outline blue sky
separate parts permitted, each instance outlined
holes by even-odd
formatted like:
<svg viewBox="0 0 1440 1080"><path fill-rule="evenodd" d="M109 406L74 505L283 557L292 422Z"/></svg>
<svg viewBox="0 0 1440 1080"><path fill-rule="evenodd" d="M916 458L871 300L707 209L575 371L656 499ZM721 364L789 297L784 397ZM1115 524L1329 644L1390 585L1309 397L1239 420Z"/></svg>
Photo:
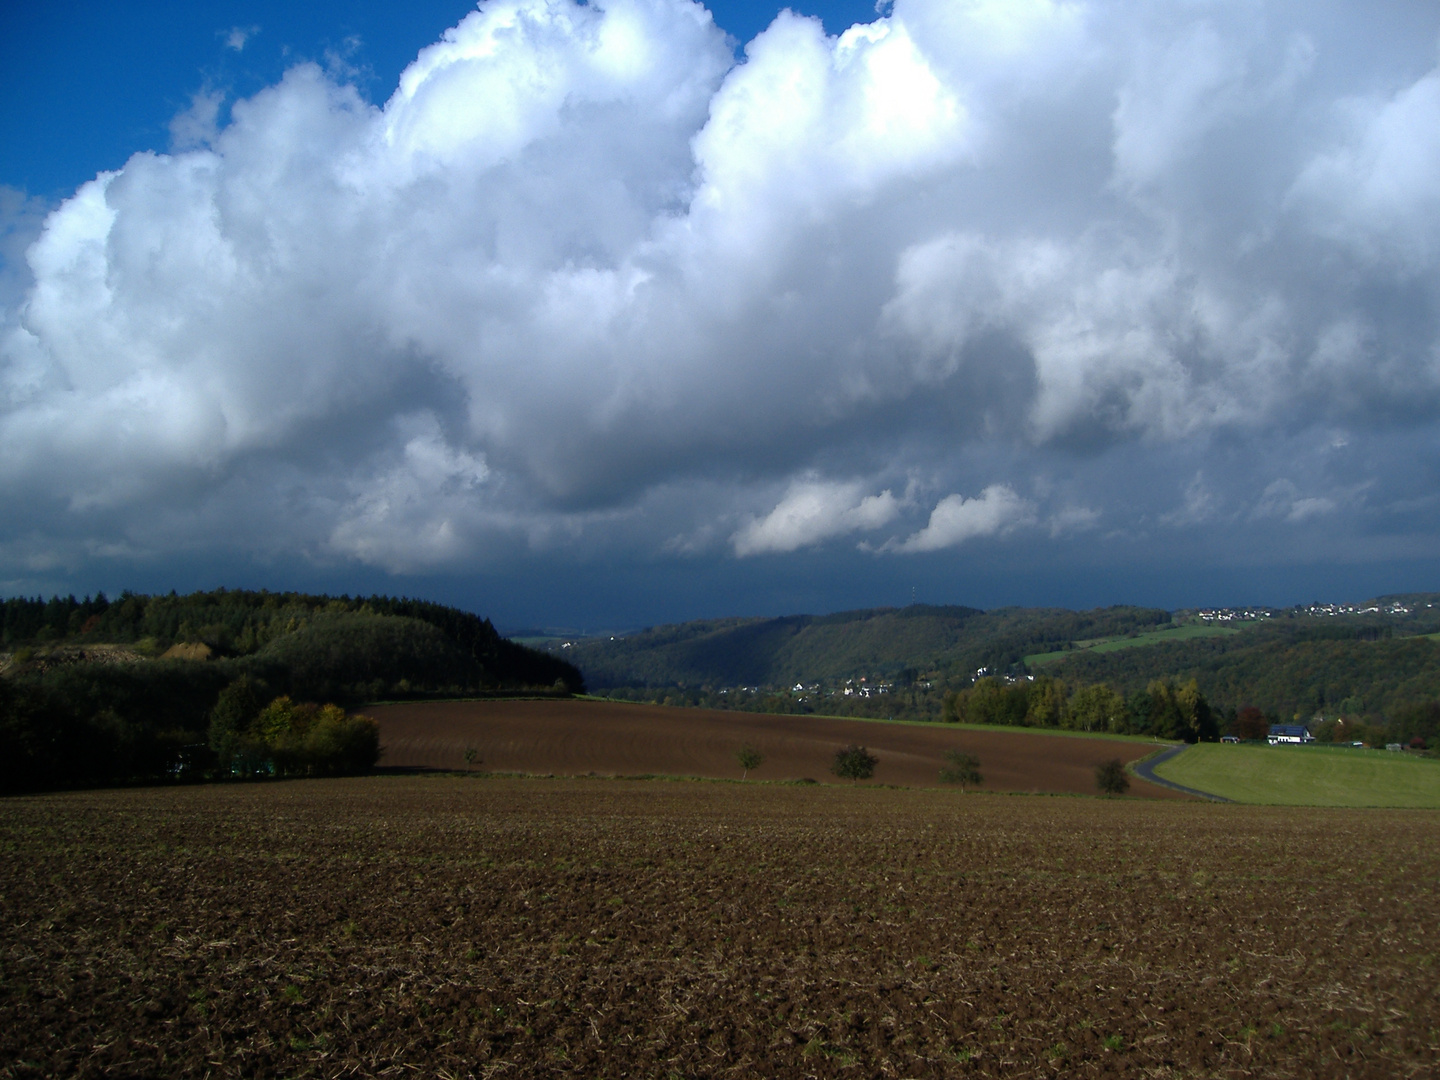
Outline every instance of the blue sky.
<svg viewBox="0 0 1440 1080"><path fill-rule="evenodd" d="M240 586L410 593L463 604L512 627L618 628L707 615L835 610L884 604L1277 604L1440 588L1440 12L1424 3L1085 3L1080 0L900 0L880 14L868 3L713 5L713 25L690 0L493 0L484 5L54 4L0 14L0 563L0 593Z"/></svg>
<svg viewBox="0 0 1440 1080"><path fill-rule="evenodd" d="M138 149L167 149L169 122L202 87L219 87L230 96L247 96L274 82L295 62L336 57L352 67L356 83L371 100L383 101L417 53L476 7L461 0L420 0L404 4L117 2L64 2L8 6L0 18L0 100L8 104L0 114L0 183L46 197L63 197L101 170L116 168ZM777 5L730 1L709 5L718 25L743 44L774 20ZM860 0L791 4L794 10L821 17L832 34L874 17L874 5Z"/></svg>

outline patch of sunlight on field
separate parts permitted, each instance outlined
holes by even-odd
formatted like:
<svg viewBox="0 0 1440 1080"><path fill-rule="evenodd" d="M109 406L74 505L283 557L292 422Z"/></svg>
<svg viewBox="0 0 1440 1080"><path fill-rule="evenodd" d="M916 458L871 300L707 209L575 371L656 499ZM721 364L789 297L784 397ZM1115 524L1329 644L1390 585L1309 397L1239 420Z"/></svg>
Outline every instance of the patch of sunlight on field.
<svg viewBox="0 0 1440 1080"><path fill-rule="evenodd" d="M1199 744L1153 770L1165 779L1240 802L1254 804L1350 807L1440 808L1440 761L1406 753L1343 747Z"/></svg>
<svg viewBox="0 0 1440 1080"><path fill-rule="evenodd" d="M1242 632L1240 627L1194 624L1138 634L1133 637L1098 639L1091 642L1076 642L1076 648L1026 656L1024 660L1027 666L1045 665L1086 651L1100 653L1205 637L1228 636Z"/></svg>

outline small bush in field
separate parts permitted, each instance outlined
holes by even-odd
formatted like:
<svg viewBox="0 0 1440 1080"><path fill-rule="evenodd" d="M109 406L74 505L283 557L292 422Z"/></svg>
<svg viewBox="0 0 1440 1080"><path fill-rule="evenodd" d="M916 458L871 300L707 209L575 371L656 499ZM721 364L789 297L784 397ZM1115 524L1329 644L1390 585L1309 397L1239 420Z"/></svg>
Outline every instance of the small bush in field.
<svg viewBox="0 0 1440 1080"><path fill-rule="evenodd" d="M851 744L836 751L835 757L830 770L836 776L854 781L871 778L879 760L862 746Z"/></svg>
<svg viewBox="0 0 1440 1080"><path fill-rule="evenodd" d="M963 793L967 785L978 785L984 781L980 769L980 762L977 756L962 751L957 748L946 752L945 757L948 764L939 771L942 782L960 784Z"/></svg>
<svg viewBox="0 0 1440 1080"><path fill-rule="evenodd" d="M764 760L763 754L755 748L747 744L740 749L736 755L737 762L742 766L742 781L748 777L748 772L759 768Z"/></svg>
<svg viewBox="0 0 1440 1080"><path fill-rule="evenodd" d="M1128 791L1130 784L1123 762L1118 757L1097 765L1095 771L1095 779L1097 788L1103 793L1109 795L1123 795Z"/></svg>

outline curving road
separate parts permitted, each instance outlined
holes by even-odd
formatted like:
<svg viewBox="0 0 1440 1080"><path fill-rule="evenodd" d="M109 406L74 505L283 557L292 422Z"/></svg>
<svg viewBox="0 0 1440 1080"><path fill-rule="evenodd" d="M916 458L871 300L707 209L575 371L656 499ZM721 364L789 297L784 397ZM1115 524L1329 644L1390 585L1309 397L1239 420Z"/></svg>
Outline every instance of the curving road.
<svg viewBox="0 0 1440 1080"><path fill-rule="evenodd" d="M1227 803L1233 800L1207 792L1181 785L1156 775L1153 771L1154 767L1171 760L1187 749L1186 743L1168 748L1156 755L1134 763L1132 767L1135 773L1146 781L1177 791L1211 801Z"/></svg>

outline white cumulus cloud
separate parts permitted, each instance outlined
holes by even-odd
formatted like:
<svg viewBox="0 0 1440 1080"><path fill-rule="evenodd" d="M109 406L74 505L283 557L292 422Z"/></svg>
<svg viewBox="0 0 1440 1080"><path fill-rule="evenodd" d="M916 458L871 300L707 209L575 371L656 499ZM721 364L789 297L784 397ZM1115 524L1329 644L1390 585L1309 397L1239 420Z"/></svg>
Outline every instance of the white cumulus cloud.
<svg viewBox="0 0 1440 1080"><path fill-rule="evenodd" d="M991 485L977 497L968 499L958 494L952 494L940 500L932 511L927 525L904 540L886 545L882 550L906 554L932 552L960 545L970 539L1001 534L1035 521L1035 506L1006 485Z"/></svg>
<svg viewBox="0 0 1440 1080"><path fill-rule="evenodd" d="M736 556L791 552L838 536L877 529L890 523L899 513L899 502L888 488L877 495L864 495L861 484L810 479L793 483L782 500L764 517L752 520L732 536L731 540Z"/></svg>
<svg viewBox="0 0 1440 1080"><path fill-rule="evenodd" d="M171 153L141 151L81 187L51 211L19 267L6 242L0 304L0 544L37 537L69 550L183 547L230 535L403 571L483 557L495 535L589 544L606 535L636 551L692 551L730 535L735 554L788 551L894 525L906 508L872 478L923 475L937 492L1071 462L1076 475L1052 528L1077 535L1092 515L1198 524L1245 500L1214 467L1178 510L1160 505L1236 437L1254 438L1253 459L1281 454L1296 430L1344 428L1357 447L1440 424L1440 90L1440 14L1417 7L1217 0L1200 6L1072 0L896 0L889 14L830 38L819 21L785 11L736 58L706 9L691 0L486 0L417 56L384 102L371 103L336 70L303 65L228 111L206 90L173 122ZM896 551L936 550L1040 517L1006 484L973 499L950 496ZM1362 490L1361 454L1348 451L1328 489ZM1113 475L1163 468L1143 506ZM780 505L736 531L735 522L789 483ZM1004 471L983 472L987 455L1009 456ZM283 485L285 503L256 494Z"/></svg>

